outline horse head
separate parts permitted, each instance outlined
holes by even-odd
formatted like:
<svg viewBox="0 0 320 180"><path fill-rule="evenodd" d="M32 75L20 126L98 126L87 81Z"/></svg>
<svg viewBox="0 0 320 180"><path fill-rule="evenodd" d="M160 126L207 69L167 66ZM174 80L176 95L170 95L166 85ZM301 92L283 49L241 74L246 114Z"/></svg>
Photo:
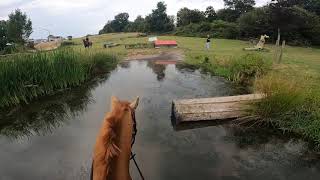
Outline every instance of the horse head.
<svg viewBox="0 0 320 180"><path fill-rule="evenodd" d="M108 179L117 180L131 180L129 169L129 164L131 153L131 144L133 140L133 135L135 131L135 111L138 105L139 101L138 97L132 102L125 101L121 101L115 97L111 97L111 110L105 117L101 128L96 141L93 158L92 174L93 180L104 180Z"/></svg>

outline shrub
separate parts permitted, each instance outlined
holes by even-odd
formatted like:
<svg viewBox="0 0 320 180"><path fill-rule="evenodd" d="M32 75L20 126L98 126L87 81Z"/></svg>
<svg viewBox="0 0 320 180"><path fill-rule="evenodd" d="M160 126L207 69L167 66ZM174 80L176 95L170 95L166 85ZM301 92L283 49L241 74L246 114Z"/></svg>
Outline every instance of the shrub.
<svg viewBox="0 0 320 180"><path fill-rule="evenodd" d="M230 67L231 75L230 79L241 84L251 84L253 79L262 75L267 72L268 68L269 70L271 65L271 60L270 62L266 60L261 56L256 54L248 54L235 58L233 58L230 62Z"/></svg>
<svg viewBox="0 0 320 180"><path fill-rule="evenodd" d="M224 77L236 83L246 86L251 86L253 83L255 78L261 76L267 72L271 67L271 61L270 61L262 56L255 54L248 54L238 57L234 57L230 59L218 59L215 57L199 56L193 57L198 62L190 62L191 64L199 67L203 70L212 73L212 74Z"/></svg>
<svg viewBox="0 0 320 180"><path fill-rule="evenodd" d="M219 20L215 21L211 22L213 23L203 22L198 24L194 24L194 23L184 26L180 27L177 28L175 34L177 35L195 37L206 37L209 33L212 37L223 38L231 39L234 38L238 38L239 33L239 29L237 25L238 24L222 21L223 20Z"/></svg>
<svg viewBox="0 0 320 180"><path fill-rule="evenodd" d="M76 45L76 43L72 41L63 41L61 44L61 46L69 46Z"/></svg>

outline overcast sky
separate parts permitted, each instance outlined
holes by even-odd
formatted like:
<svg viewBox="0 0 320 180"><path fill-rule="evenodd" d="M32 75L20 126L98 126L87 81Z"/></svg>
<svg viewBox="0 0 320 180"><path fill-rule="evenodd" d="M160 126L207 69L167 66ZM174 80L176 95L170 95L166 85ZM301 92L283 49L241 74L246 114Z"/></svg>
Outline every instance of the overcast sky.
<svg viewBox="0 0 320 180"><path fill-rule="evenodd" d="M18 8L27 13L27 15L32 19L34 32L32 35L33 38L46 38L48 32L43 29L48 29L51 34L65 36L72 35L76 37L83 36L87 34L96 34L104 25L108 20L112 20L117 13L124 12L128 12L130 16L130 20L134 20L137 15L145 15L149 14L159 0L0 0L0 20L8 19L8 14ZM206 7L212 5L216 10L223 8L223 0L164 0L167 5L169 15L175 15L178 10L183 7L187 7L191 9L196 9L205 10ZM256 0L257 7L265 4L270 0Z"/></svg>

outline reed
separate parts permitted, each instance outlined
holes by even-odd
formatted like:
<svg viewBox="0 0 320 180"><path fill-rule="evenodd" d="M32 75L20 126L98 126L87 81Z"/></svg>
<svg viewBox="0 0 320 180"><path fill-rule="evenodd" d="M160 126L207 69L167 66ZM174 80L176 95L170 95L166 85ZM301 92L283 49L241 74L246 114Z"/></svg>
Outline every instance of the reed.
<svg viewBox="0 0 320 180"><path fill-rule="evenodd" d="M319 148L320 146L320 93L319 88L310 87L310 83L307 78L295 79L289 79L286 77L280 76L276 73L271 73L255 82L255 88L257 92L265 93L266 97L262 100L252 105L251 114L256 117L255 119L259 121L271 124L285 132L293 132L299 134L308 139L312 139Z"/></svg>
<svg viewBox="0 0 320 180"><path fill-rule="evenodd" d="M62 90L71 87L77 86L97 75L95 69L100 69L100 73L109 71L115 67L117 63L117 58L114 56L104 52L75 51L69 48L43 53L19 54L6 57L0 60L0 107L16 105L22 103L28 103L32 100L40 96L52 94L58 90Z"/></svg>

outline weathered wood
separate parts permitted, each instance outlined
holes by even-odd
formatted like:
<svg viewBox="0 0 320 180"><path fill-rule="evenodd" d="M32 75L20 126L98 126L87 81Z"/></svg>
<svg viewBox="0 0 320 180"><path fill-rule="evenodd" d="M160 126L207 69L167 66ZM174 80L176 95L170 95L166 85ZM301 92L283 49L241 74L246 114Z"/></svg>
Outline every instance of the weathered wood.
<svg viewBox="0 0 320 180"><path fill-rule="evenodd" d="M248 95L235 96L223 97L210 98L196 99L191 99L177 100L173 101L173 117L177 124L184 122L202 121L215 120L220 120L238 118L242 117L246 115L246 111L248 108L248 102L258 100L263 98L263 95L259 94L252 94Z"/></svg>

